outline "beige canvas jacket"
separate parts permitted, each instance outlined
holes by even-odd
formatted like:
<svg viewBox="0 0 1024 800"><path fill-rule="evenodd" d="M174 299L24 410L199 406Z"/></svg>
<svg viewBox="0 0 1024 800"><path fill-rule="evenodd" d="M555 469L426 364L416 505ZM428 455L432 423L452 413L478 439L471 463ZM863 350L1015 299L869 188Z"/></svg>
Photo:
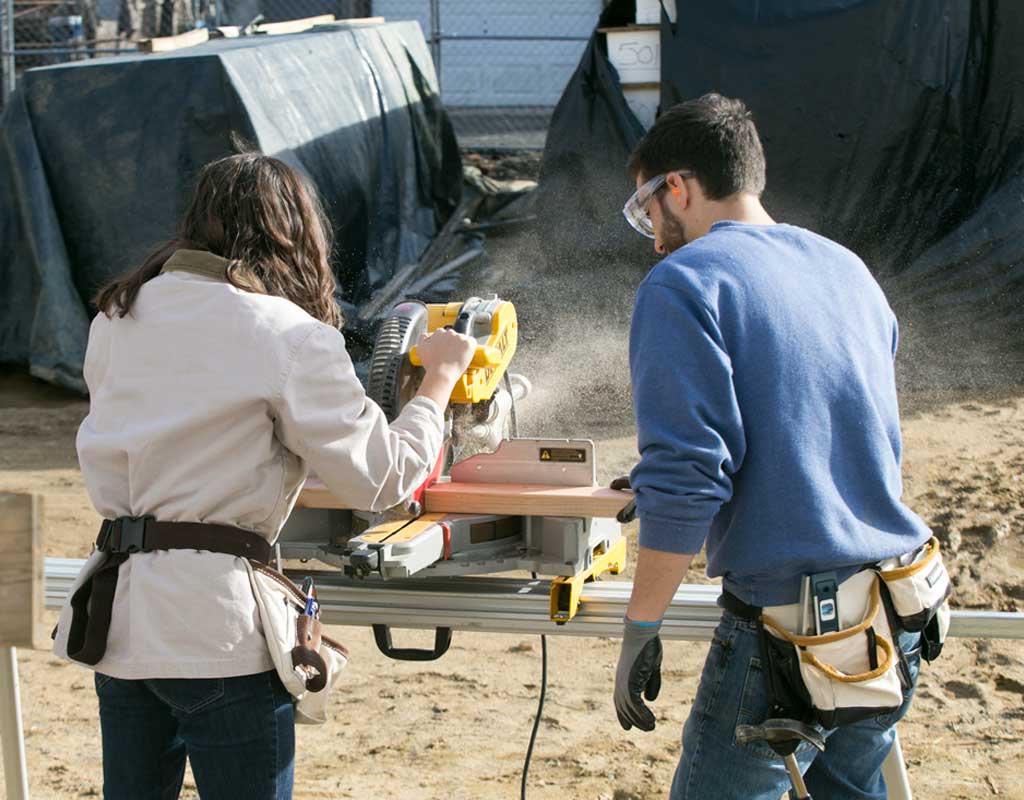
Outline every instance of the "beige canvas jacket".
<svg viewBox="0 0 1024 800"><path fill-rule="evenodd" d="M412 400L390 426L380 408L366 397L338 331L319 322L288 300L238 290L222 279L227 261L207 253L182 250L170 258L161 275L143 285L130 317L97 316L91 327L84 371L92 402L77 438L79 460L90 499L102 517L151 515L160 520L221 523L256 532L273 542L293 507L310 466L339 498L353 508L380 510L402 502L426 477L442 446L443 415L433 400ZM133 554L120 569L106 654L94 668L103 674L125 679L239 676L272 669L243 562L226 554L176 550ZM70 608L64 606L54 651L66 659ZM93 554L82 575L93 569L101 555Z"/></svg>

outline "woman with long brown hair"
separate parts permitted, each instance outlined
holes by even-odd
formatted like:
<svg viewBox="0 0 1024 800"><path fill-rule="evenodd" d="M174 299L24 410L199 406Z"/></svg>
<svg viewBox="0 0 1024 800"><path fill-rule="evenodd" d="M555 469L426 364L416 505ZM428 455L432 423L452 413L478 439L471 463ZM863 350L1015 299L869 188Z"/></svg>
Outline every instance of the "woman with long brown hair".
<svg viewBox="0 0 1024 800"><path fill-rule="evenodd" d="M275 800L292 797L294 720L292 699L273 668L241 550L264 551L282 529L311 465L333 493L354 508L380 510L402 502L425 479L442 446L443 416L452 388L472 357L474 341L451 331L440 331L420 343L425 376L418 393L393 423L367 398L346 352L329 260L329 228L314 189L296 171L275 158L249 153L221 159L204 167L173 241L155 251L139 269L109 283L98 293L84 369L91 409L77 436L79 458L90 500L105 520L99 551L117 530L120 562L102 587L97 576L76 609L71 602L61 614L54 650L60 655L94 668L104 751L104 795L109 800L178 797L187 757L203 800L238 798ZM200 537L201 545L122 546L130 530L159 535L161 529ZM82 636L72 621L87 606L96 618L104 591L109 602L102 637ZM96 552L82 572L95 571L110 552Z"/></svg>

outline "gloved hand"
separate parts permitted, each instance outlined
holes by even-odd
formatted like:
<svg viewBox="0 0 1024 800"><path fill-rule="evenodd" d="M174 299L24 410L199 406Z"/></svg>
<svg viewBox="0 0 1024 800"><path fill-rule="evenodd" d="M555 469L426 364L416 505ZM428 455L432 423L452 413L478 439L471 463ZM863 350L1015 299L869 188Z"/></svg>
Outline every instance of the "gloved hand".
<svg viewBox="0 0 1024 800"><path fill-rule="evenodd" d="M617 515L617 521L623 524L627 524L636 519L636 506L635 501L630 501ZM609 488L619 491L631 489L630 479L627 475L613 480Z"/></svg>
<svg viewBox="0 0 1024 800"><path fill-rule="evenodd" d="M661 623L639 623L626 619L621 650L616 674L614 701L618 718L624 730L629 730L634 726L645 731L653 731L656 723L654 715L644 702L641 694L649 701L654 701L660 692L661 680L662 645L659 636Z"/></svg>

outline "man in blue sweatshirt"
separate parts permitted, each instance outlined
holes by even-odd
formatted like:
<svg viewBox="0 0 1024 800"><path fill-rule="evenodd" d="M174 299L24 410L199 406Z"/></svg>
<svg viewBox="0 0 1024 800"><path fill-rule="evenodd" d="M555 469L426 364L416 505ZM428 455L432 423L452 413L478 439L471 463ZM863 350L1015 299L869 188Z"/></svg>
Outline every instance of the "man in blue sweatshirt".
<svg viewBox="0 0 1024 800"><path fill-rule="evenodd" d="M639 553L616 680L615 705L622 727L652 730L656 719L641 695L654 701L660 687L660 621L694 556L706 541L709 576L722 576L725 593L754 608L797 603L803 575L835 570L840 583L870 562L912 552L931 537L927 526L901 502L900 435L893 363L897 342L897 323L881 290L861 260L839 244L801 228L775 222L760 204L765 182L764 154L751 116L741 101L712 94L676 106L659 118L634 151L629 164L638 188L623 212L664 257L639 286L630 337L630 363L641 459L630 477L640 522ZM736 724L760 724L770 715L755 623L726 610L718 627L683 736L683 754L671 791L672 800L726 798L777 800L790 784L781 761L764 743L737 744ZM805 745L796 752L812 795L830 800L887 797L880 769L895 737L892 726L907 710L912 686L900 711L829 731L824 755ZM900 636L913 684L919 662L919 634Z"/></svg>

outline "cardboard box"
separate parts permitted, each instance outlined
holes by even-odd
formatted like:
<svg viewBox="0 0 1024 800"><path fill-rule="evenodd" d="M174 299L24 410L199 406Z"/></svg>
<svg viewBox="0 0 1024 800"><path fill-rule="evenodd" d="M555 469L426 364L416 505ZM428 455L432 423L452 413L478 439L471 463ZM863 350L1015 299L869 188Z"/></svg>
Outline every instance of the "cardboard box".
<svg viewBox="0 0 1024 800"><path fill-rule="evenodd" d="M605 34L609 59L617 71L622 84L659 83L661 78L660 69L660 32L657 26L635 27L599 29Z"/></svg>
<svg viewBox="0 0 1024 800"><path fill-rule="evenodd" d="M656 83L649 84L632 84L623 86L623 93L629 107L645 129L649 129L653 124L657 115L660 99L660 85Z"/></svg>

